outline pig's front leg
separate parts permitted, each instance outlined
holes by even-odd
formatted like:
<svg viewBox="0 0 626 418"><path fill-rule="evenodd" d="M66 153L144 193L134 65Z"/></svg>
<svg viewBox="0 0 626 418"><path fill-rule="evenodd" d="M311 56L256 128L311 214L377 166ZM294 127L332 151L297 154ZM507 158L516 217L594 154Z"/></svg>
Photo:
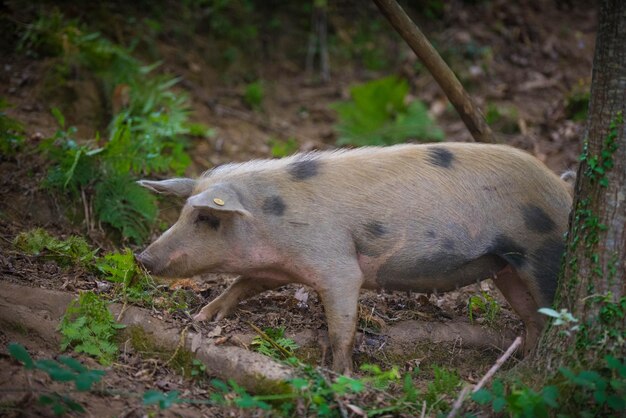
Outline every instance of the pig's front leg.
<svg viewBox="0 0 626 418"><path fill-rule="evenodd" d="M333 364L332 368L337 372L347 374L352 371L352 353L357 324L359 291L362 283L362 277L359 273L358 277L338 277L333 281L340 281L337 285L324 288L318 290L324 306L328 326L329 338L333 356Z"/></svg>
<svg viewBox="0 0 626 418"><path fill-rule="evenodd" d="M201 309L201 311L193 317L194 320L201 321L214 318L217 322L222 319L231 312L234 307L241 301L250 297L254 296L267 290L271 290L286 283L273 279L263 279L240 276L228 287L226 291Z"/></svg>

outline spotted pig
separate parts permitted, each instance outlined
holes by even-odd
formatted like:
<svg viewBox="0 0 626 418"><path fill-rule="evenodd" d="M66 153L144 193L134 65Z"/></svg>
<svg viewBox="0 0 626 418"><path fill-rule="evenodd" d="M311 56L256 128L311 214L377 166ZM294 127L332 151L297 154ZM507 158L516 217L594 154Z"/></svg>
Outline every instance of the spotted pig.
<svg viewBox="0 0 626 418"><path fill-rule="evenodd" d="M195 315L195 320L222 319L242 300L288 283L301 283L317 290L325 307L335 371L349 372L357 318L357 303L360 289L408 290L427 293L449 291L490 277L526 325L526 347L533 347L545 321L536 309L552 304L572 199L567 183L526 152L504 145L440 143L304 153L281 159L229 164L212 169L198 179L179 178L162 181L141 180L140 184L156 192L187 198L178 221L136 258L153 274L178 277L210 272L235 273L241 275L229 288Z"/></svg>

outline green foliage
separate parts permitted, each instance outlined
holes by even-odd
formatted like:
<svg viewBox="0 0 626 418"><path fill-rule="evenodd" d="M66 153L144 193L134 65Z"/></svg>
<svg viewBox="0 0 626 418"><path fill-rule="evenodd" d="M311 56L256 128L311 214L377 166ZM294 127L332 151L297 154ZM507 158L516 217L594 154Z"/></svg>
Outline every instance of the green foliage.
<svg viewBox="0 0 626 418"><path fill-rule="evenodd" d="M260 109L263 101L264 95L264 89L262 81L258 80L248 84L246 87L244 94L244 100L247 105L251 108L256 110Z"/></svg>
<svg viewBox="0 0 626 418"><path fill-rule="evenodd" d="M74 24L68 24L58 9L54 9L51 13L42 14L33 23L29 24L21 35L17 45L17 50L22 51L33 57L46 56L56 56L62 53L64 49L63 39L73 30Z"/></svg>
<svg viewBox="0 0 626 418"><path fill-rule="evenodd" d="M354 402L354 395L375 392L384 393L393 403L389 406L374 410L367 411L369 416L400 411L408 414L412 413L417 414L421 408L422 403L418 401L419 393L414 386L409 373L402 380L397 367L384 371L375 365L362 365L361 370L367 374L360 378L355 378L341 375L329 380L320 370L307 365L298 363L296 359L290 359L288 363L299 366L299 377L291 379L286 387L277 388L276 393L252 396L233 382L226 383L213 379L212 384L217 391L211 395L211 400L214 404L236 406L242 408L258 408L268 410L273 406L273 414L284 416L293 416L295 411L304 416L336 417L340 415L338 403L344 398L350 402ZM383 391L403 380L401 395L397 397L393 397Z"/></svg>
<svg viewBox="0 0 626 418"><path fill-rule="evenodd" d="M434 380L429 383L424 398L430 410L444 411L450 408L447 400L453 400L456 392L461 382L460 378L457 372L452 370L447 370L437 366L433 367Z"/></svg>
<svg viewBox="0 0 626 418"><path fill-rule="evenodd" d="M329 38L330 52L338 59L356 63L360 66L368 70L377 71L388 69L392 64L392 60L388 52L386 42L389 37L389 30L382 20L367 14L367 10L361 10L366 14L363 16L354 16L352 20L354 25L350 28L345 28L341 35L329 33Z"/></svg>
<svg viewBox="0 0 626 418"><path fill-rule="evenodd" d="M161 392L156 390L149 390L144 393L143 398L143 404L147 406L157 404L161 410L167 409L176 403L180 403L184 401L179 397L180 391L173 391L166 393Z"/></svg>
<svg viewBox="0 0 626 418"><path fill-rule="evenodd" d="M77 69L87 69L86 73L93 75L113 102L112 107L116 111L109 128L108 140L77 141L75 128L67 128L64 116L59 109L51 109L60 127L54 136L41 143L41 149L52 161L44 187L67 193L73 200L80 194L84 203L93 203L96 218L121 233L122 237L140 243L146 238L156 218L156 199L144 189L134 184L135 177L170 172L180 176L191 162L186 152L188 134L209 136L213 134L207 127L188 122L188 98L171 90L179 80L166 75L153 75L158 64L145 66L132 56L130 50L113 43L96 32L88 32L75 21L66 21L57 11L51 16L43 17L27 28L22 38L21 49L34 51L45 46L55 55L61 55L63 59L57 62L57 72L65 74L81 73Z"/></svg>
<svg viewBox="0 0 626 418"><path fill-rule="evenodd" d="M201 361L195 358L192 362L191 376L197 378L205 375L206 371L206 365Z"/></svg>
<svg viewBox="0 0 626 418"><path fill-rule="evenodd" d="M24 129L21 123L7 116L5 110L11 106L9 104L4 98L0 97L0 156L5 157L11 156L18 152L22 147L25 141L24 134Z"/></svg>
<svg viewBox="0 0 626 418"><path fill-rule="evenodd" d="M116 252L107 254L96 262L97 268L103 275L104 279L119 285L117 291L121 296L125 302L130 302L141 305L151 306L155 299L161 293L155 286L150 276L143 271L136 263L132 251L127 248L122 252ZM161 307L169 308L186 309L187 306L183 299L182 302L176 297L176 293L166 299L167 303Z"/></svg>
<svg viewBox="0 0 626 418"><path fill-rule="evenodd" d="M273 138L269 139L269 144L271 148L272 157L277 158L281 158L293 154L298 151L299 145L296 139L291 137L284 140Z"/></svg>
<svg viewBox="0 0 626 418"><path fill-rule="evenodd" d="M470 322L474 324L474 315L477 314L484 318L488 325L493 325L494 322L500 310L500 306L496 300L492 296L485 292L481 292L481 294L470 296L468 303L468 314Z"/></svg>
<svg viewBox="0 0 626 418"><path fill-rule="evenodd" d="M482 389L473 394L471 398L480 405L487 405L496 413L504 413L513 417L544 417L553 416L557 410L563 416L579 416L586 417L623 415L626 410L626 362L611 356L605 356L606 366L596 370L584 370L577 372L565 367L559 369L561 377L556 376L553 380L555 384L544 387L538 392L521 383L517 382L507 387L499 379L493 382L491 389Z"/></svg>
<svg viewBox="0 0 626 418"><path fill-rule="evenodd" d="M79 265L85 268L90 268L95 259L97 250L92 250L84 238L76 236L71 236L65 240L60 240L52 236L46 231L40 228L25 232L20 233L14 240L14 244L17 248L26 253L44 257L55 261L62 266Z"/></svg>
<svg viewBox="0 0 626 418"><path fill-rule="evenodd" d="M94 206L95 212L100 220L119 230L123 236L131 239L136 242L141 242L148 236L152 222L156 219L157 211L154 196L145 189L138 185L128 176L112 176L105 179L95 186Z"/></svg>
<svg viewBox="0 0 626 418"><path fill-rule="evenodd" d="M512 386L508 391L500 380L496 380L493 384L491 390L483 388L473 394L471 398L480 405L490 405L495 413L507 412L511 417L524 417L528 418L539 417L548 417L550 409L558 408L557 400L559 392L556 386L546 386L539 393L521 384Z"/></svg>
<svg viewBox="0 0 626 418"><path fill-rule="evenodd" d="M519 118L517 109L513 106L500 104L488 103L485 118L488 125L501 132L507 134L514 134L519 132L518 118Z"/></svg>
<svg viewBox="0 0 626 418"><path fill-rule="evenodd" d="M613 413L626 411L626 365L623 361L611 356L606 356L605 361L607 366L606 369L597 371L591 370L586 370L576 373L567 368L560 368L560 373L572 383L582 389L582 395L583 399L587 400L590 406L585 415L590 416L597 416L608 412Z"/></svg>
<svg viewBox="0 0 626 418"><path fill-rule="evenodd" d="M51 380L59 382L73 382L76 391L90 391L93 385L100 381L105 372L101 370L96 370L88 369L75 359L67 356L59 356L58 360L48 359L43 359L34 361L24 346L16 343L10 343L8 347L9 354L16 360L21 362L26 370L37 370L42 371L48 375ZM38 401L40 404L49 405L52 409L55 415L61 415L66 412L85 412L84 407L67 395L54 392L45 392L39 396Z"/></svg>
<svg viewBox="0 0 626 418"><path fill-rule="evenodd" d="M189 136L203 138L209 138L214 137L216 133L215 129L208 126L202 123L194 122L190 122L185 125Z"/></svg>
<svg viewBox="0 0 626 418"><path fill-rule="evenodd" d="M291 339L284 336L285 327L279 327L277 328L266 328L263 333L255 337L250 346L256 351L260 353L276 359L286 358L292 356L295 350L300 347Z"/></svg>
<svg viewBox="0 0 626 418"><path fill-rule="evenodd" d="M579 330L579 325L573 325L579 322L570 312L565 309L561 309L559 312L551 308L544 308L539 308L538 312L547 316L554 318L553 325L556 326L566 328L561 331L566 335L570 335L575 332Z"/></svg>
<svg viewBox="0 0 626 418"><path fill-rule="evenodd" d="M338 112L339 122L336 126L339 135L338 144L343 145L349 144L358 146L375 145L389 145L403 142L408 139L429 140L439 141L443 139L443 133L429 117L425 105L417 100L406 106L405 102L409 87L407 81L393 76L384 78L353 87L351 91L352 101L333 103L332 108Z"/></svg>
<svg viewBox="0 0 626 418"><path fill-rule="evenodd" d="M588 148L588 143L585 139L583 146L583 152L581 157L581 161L586 161L585 174L593 182L598 181L601 187L608 187L608 179L605 174L614 167L613 156L618 147L617 138L624 122L623 117L620 111L611 122L609 127L609 131L603 143L603 146L599 155L590 155Z"/></svg>
<svg viewBox="0 0 626 418"><path fill-rule="evenodd" d="M103 365L111 364L117 353L117 347L114 340L117 330L125 326L117 324L108 309L106 302L90 290L83 293L69 304L60 324L59 329L62 335L61 349L65 350L71 346L75 352L85 353L94 357Z"/></svg>

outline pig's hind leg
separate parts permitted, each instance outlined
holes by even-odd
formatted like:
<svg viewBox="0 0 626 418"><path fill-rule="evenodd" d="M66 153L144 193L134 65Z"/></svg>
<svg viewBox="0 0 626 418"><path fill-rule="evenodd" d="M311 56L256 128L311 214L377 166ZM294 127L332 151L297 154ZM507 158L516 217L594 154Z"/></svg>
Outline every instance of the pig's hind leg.
<svg viewBox="0 0 626 418"><path fill-rule="evenodd" d="M228 287L226 291L201 309L199 313L192 318L197 321L202 321L214 318L217 322L227 316L238 303L243 300L249 298L265 291L273 289L285 284L284 282L274 279L263 279L240 276Z"/></svg>
<svg viewBox="0 0 626 418"><path fill-rule="evenodd" d="M535 346L546 321L545 317L537 311L540 307L527 284L513 268L509 265L497 273L493 280L495 284L514 310L521 318L525 324L526 332L523 351L526 356Z"/></svg>

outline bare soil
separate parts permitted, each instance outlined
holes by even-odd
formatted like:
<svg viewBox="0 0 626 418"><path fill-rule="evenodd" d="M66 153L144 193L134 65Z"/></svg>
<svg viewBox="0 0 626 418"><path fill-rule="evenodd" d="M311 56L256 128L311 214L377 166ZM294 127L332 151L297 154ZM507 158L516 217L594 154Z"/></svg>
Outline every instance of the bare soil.
<svg viewBox="0 0 626 418"><path fill-rule="evenodd" d="M501 141L531 151L557 173L575 167L584 134L584 124L567 118L566 104L576 87L589 85L596 23L594 5L581 2L526 1L516 2L497 0L472 4L456 1L448 3L442 21L420 21L424 31L443 50L452 51L452 66L484 110L490 105L515 108L517 112L493 127L509 132L500 136ZM200 38L186 48L161 41L157 45L166 70L183 78L179 88L190 95L194 119L217 129L216 137L195 141L190 152L194 163L187 173L192 176L221 163L271 157L269 138L296 138L302 150L331 148L336 139L333 129L336 117L327 105L348 97L349 85L371 78L372 74L352 68L331 67L332 80L322 85L315 75L304 74L303 63L288 60L259 63L259 71L267 86L262 111L251 111L242 101L243 85L224 85L216 71L205 67L196 47L204 42ZM427 384L432 364L457 369L464 381L477 382L515 335L521 335L524 327L489 281L441 295L363 292L360 301L359 337L353 354L357 364L377 363L385 367L398 364L404 371L421 368L418 385ZM58 199L40 190L46 164L33 150L12 158L0 158L0 281L22 285L26 296L31 288L61 290L71 294L100 287L94 276L77 268L62 268L52 262L20 253L11 244L17 233L41 226L59 237L85 233L84 225L72 223L71 215ZM293 285L242 302L232 316L217 323L194 324L195 329L206 335L217 330L227 343L247 348L254 334L249 324L262 328L279 326L306 346L299 352L303 360L323 366L330 365L324 334L326 324L318 296L310 290ZM204 399L211 390L207 379L189 379L170 367L165 360L135 350L123 343L119 359L109 368L98 392L72 395L94 416L144 416L148 411L135 396L149 389L180 390L183 398ZM45 98L43 82L50 63L14 56L1 58L0 94L15 106L8 114L25 124L31 150L38 141L53 134L57 126L48 109L55 99ZM7 324L6 317L0 320L0 406L8 405L4 412L11 416L44 416L50 412L37 404L32 392L4 392L15 388L54 389L63 386L39 375L30 378L6 353L6 343L14 341L24 344L35 358L50 358L59 354L58 340ZM471 141L469 134L429 74L415 71L415 58L398 39L398 48L406 59L395 71L410 79L414 95L425 102L450 141ZM483 290L496 297L503 309L492 324L480 317L477 324L487 331L490 339L473 344L449 338L439 342L428 329L428 323L453 327L469 323L467 308L469 296ZM223 291L232 277L209 276L165 285L189 289L190 312L169 312L155 308L151 314L180 330L191 324L190 315ZM92 86L83 83L71 86L77 98L71 104L75 112L68 115L69 123L77 125L79 134L89 138L100 128L98 112L107 111ZM163 415L192 416L240 416L242 410L185 404L173 407ZM113 248L104 231L91 231L89 240L103 249ZM177 202L163 201L162 217L169 223L176 218ZM488 48L480 59L467 58L467 51L477 46ZM88 367L99 367L91 358L80 357ZM423 343L415 343L416 338L425 338Z"/></svg>

